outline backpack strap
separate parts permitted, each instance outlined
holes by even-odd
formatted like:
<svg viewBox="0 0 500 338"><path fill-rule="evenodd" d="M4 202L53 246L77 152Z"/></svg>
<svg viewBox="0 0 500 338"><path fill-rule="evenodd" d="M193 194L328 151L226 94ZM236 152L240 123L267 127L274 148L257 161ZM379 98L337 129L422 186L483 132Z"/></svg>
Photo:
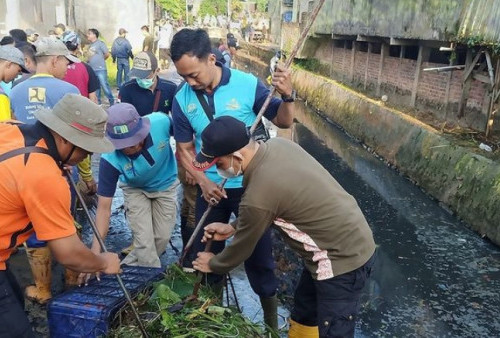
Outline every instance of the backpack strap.
<svg viewBox="0 0 500 338"><path fill-rule="evenodd" d="M157 112L158 110L161 93L161 91L160 89L156 89L156 91L154 99L153 110L152 112Z"/></svg>
<svg viewBox="0 0 500 338"><path fill-rule="evenodd" d="M210 121L212 121L214 117L214 110L210 107L201 91L195 91L197 97L199 101L209 120Z"/></svg>
<svg viewBox="0 0 500 338"><path fill-rule="evenodd" d="M44 148L36 146L28 146L26 147L14 149L0 155L0 162L2 162L13 157L24 154L37 153L42 153L51 156L48 150Z"/></svg>

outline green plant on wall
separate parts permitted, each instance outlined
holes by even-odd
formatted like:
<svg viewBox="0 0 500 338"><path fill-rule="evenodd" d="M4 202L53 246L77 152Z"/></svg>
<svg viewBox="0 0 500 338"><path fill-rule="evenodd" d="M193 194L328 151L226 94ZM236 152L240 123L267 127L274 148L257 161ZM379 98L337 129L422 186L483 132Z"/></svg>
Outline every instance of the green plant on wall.
<svg viewBox="0 0 500 338"><path fill-rule="evenodd" d="M478 50L482 47L490 51L493 55L498 56L500 55L500 43L496 41L488 41L484 36L480 35L472 35L470 36L462 36L458 37L456 42L465 45L469 48Z"/></svg>

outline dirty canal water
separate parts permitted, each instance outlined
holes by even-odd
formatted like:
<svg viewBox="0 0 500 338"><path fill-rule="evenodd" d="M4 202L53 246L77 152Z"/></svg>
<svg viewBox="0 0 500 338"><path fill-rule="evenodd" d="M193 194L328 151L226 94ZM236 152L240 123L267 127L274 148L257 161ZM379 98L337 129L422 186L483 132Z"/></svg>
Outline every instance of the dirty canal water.
<svg viewBox="0 0 500 338"><path fill-rule="evenodd" d="M418 188L369 152L323 117L302 105L297 105L297 118L300 123L295 126L294 139L323 165L358 202L372 228L378 248L378 260L362 301L362 310L356 333L356 337L498 337L500 333L500 250L468 228Z"/></svg>

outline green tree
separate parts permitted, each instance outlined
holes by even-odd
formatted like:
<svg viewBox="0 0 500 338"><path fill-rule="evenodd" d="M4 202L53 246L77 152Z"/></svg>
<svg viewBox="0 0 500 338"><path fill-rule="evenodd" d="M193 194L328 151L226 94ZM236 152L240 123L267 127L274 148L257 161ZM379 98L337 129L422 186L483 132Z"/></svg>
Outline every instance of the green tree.
<svg viewBox="0 0 500 338"><path fill-rule="evenodd" d="M156 0L158 4L160 4L164 10L166 10L173 19L177 19L181 18L184 19L186 14L185 4L185 0Z"/></svg>
<svg viewBox="0 0 500 338"><path fill-rule="evenodd" d="M220 14L224 15L227 14L227 0L203 0L200 5L200 8L198 14L199 16L203 17L207 14L216 16Z"/></svg>
<svg viewBox="0 0 500 338"><path fill-rule="evenodd" d="M231 3L231 12L233 16L241 13L243 9L243 6L240 0L232 0Z"/></svg>
<svg viewBox="0 0 500 338"><path fill-rule="evenodd" d="M266 11L268 4L269 0L255 0L258 13L259 12L266 12Z"/></svg>

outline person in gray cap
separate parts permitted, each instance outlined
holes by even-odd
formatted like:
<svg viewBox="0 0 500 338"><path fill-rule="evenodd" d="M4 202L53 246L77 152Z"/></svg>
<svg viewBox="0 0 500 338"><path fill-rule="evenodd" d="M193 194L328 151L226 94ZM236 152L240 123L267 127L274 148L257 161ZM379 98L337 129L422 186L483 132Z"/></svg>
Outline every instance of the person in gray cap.
<svg viewBox="0 0 500 338"><path fill-rule="evenodd" d="M53 107L65 94L70 93L80 94L78 88L66 82L61 80L66 74L68 65L73 62L80 62L78 58L72 55L62 41L51 38L45 37L39 39L35 45L37 50L35 56L37 64L36 69L36 73L29 79L15 86L12 90L10 96L11 102L11 106L16 118L20 121L26 123L35 123L35 118L33 112L43 107Z"/></svg>
<svg viewBox="0 0 500 338"><path fill-rule="evenodd" d="M23 53L18 49L9 45L4 46L0 46L0 82L8 83L12 81L22 72L28 73L28 71L25 67ZM0 86L0 121L3 121L11 119L11 109L9 97Z"/></svg>
<svg viewBox="0 0 500 338"><path fill-rule="evenodd" d="M161 267L160 256L165 250L175 225L176 215L176 190L178 185L176 160L169 143L173 130L171 120L165 113L154 113L141 117L133 105L126 103L120 103L108 108L108 122L106 130L106 135L116 148L114 152L103 154L100 161L98 195L98 206L96 214L96 224L101 235L105 237L108 232L112 201L118 181L123 191L126 209L126 216L133 235L134 248L123 261L124 264L154 267ZM99 253L101 249L95 237L91 248L94 253Z"/></svg>
<svg viewBox="0 0 500 338"><path fill-rule="evenodd" d="M39 34L36 30L32 29L27 29L26 31L27 37L27 41L33 44L34 43L35 43L39 36Z"/></svg>
<svg viewBox="0 0 500 338"><path fill-rule="evenodd" d="M100 272L108 274L116 274L120 272L120 264L118 256L114 253L103 253L96 255L82 243L76 233L74 222L70 212L70 196L66 179L62 174L64 165L75 165L92 152L108 152L114 149L113 145L105 136L105 130L107 115L103 109L88 99L76 94L68 94L52 108L43 108L34 113L38 121L34 124L0 124L0 174L4 179L0 181L0 281L2 296L0 307L1 318L0 337L35 337L23 308L24 298L22 292L14 276L9 270L7 262L13 250L24 242L35 232L39 238L48 242L47 255L38 258L44 259L51 254L64 266L78 272ZM38 269L45 269L46 265L39 261Z"/></svg>
<svg viewBox="0 0 500 338"><path fill-rule="evenodd" d="M137 109L138 113L142 116L155 112L162 112L166 114L170 112L173 99L177 86L172 82L159 77L159 71L158 62L155 56L150 52L139 52L134 58L133 66L129 74L131 80L123 84L120 89L119 96L121 102L130 103Z"/></svg>

